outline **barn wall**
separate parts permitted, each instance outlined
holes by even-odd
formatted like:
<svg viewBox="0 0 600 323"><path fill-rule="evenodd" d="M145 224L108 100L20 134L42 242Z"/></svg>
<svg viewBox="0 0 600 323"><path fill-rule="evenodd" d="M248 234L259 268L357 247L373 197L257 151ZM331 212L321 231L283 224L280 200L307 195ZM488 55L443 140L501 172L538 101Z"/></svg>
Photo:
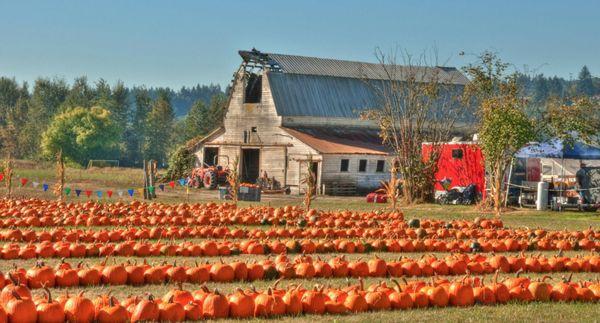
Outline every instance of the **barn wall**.
<svg viewBox="0 0 600 323"><path fill-rule="evenodd" d="M371 191L378 188L382 180L389 181L390 160L386 156L374 155L367 155L349 154L345 155L339 154L323 155L322 174L322 183L326 188L337 183L355 183L358 192L364 192ZM386 160L385 166L383 172L376 172L376 165L378 160ZM343 173L340 169L342 159L349 159L349 164L348 171ZM362 159L367 160L367 167L365 172L359 172L359 161Z"/></svg>
<svg viewBox="0 0 600 323"><path fill-rule="evenodd" d="M199 147L196 156L202 161L204 146L219 147L219 154L228 156L231 164L236 157L240 157L241 148L260 148L260 167L259 172L266 171L269 177L273 177L284 186L292 186L292 191L296 191L299 184L298 159L305 159L309 154L316 156L317 152L290 135L281 128L282 118L277 115L268 78L263 76L262 83L261 103L248 104L244 103L245 85L241 71L237 76L232 89L231 97L224 121L224 131L207 140L203 145ZM244 143L244 130L250 135ZM225 159L220 157L219 164L225 165ZM252 127L256 127L256 132L252 132Z"/></svg>

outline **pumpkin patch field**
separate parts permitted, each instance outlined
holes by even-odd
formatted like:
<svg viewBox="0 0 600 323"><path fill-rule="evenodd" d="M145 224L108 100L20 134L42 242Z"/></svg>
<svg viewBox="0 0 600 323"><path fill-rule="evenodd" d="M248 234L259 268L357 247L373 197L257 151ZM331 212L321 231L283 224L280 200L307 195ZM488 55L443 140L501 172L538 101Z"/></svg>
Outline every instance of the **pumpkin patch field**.
<svg viewBox="0 0 600 323"><path fill-rule="evenodd" d="M555 222L541 218L540 225L531 226L534 215L522 215L530 225L518 225L518 217L497 218L469 213L459 214L440 209L413 209L391 212L383 209L319 208L307 211L297 206L235 205L210 202L169 204L134 201L95 202L91 200L59 202L34 198L0 199L0 322L109 322L227 320L338 321L541 321L596 321L600 319L600 232L596 221Z"/></svg>

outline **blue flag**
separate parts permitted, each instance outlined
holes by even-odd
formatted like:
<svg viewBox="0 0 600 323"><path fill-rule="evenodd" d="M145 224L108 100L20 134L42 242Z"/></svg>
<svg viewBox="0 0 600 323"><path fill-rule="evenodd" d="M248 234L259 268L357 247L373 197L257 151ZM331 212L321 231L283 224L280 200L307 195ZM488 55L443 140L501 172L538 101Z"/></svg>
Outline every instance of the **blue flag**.
<svg viewBox="0 0 600 323"><path fill-rule="evenodd" d="M130 197L133 197L134 193L134 189L128 189L127 191Z"/></svg>
<svg viewBox="0 0 600 323"><path fill-rule="evenodd" d="M82 190L78 189L76 189L75 192L77 197L79 197L82 192Z"/></svg>
<svg viewBox="0 0 600 323"><path fill-rule="evenodd" d="M184 186L186 182L187 181L183 178L182 178L178 180L180 181L179 182L181 186Z"/></svg>
<svg viewBox="0 0 600 323"><path fill-rule="evenodd" d="M49 189L49 185L45 183L41 186L43 187L43 191L47 191Z"/></svg>
<svg viewBox="0 0 600 323"><path fill-rule="evenodd" d="M102 198L102 191L98 191L96 192L98 197L98 198Z"/></svg>
<svg viewBox="0 0 600 323"><path fill-rule="evenodd" d="M161 191L164 191L165 185L164 184L160 184L159 187Z"/></svg>

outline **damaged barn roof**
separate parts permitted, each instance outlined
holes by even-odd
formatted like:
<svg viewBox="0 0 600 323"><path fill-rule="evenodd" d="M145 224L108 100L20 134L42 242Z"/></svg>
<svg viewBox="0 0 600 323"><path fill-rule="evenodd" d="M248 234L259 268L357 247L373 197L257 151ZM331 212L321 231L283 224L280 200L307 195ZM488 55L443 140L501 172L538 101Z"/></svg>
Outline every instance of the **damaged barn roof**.
<svg viewBox="0 0 600 323"><path fill-rule="evenodd" d="M291 55L264 53L256 50L239 52L245 63L251 65L267 67L266 74L278 115L283 116L302 116L336 118L358 118L362 112L378 108L381 104L381 99L377 94L375 89L380 89L389 83L390 78L383 66L379 64ZM418 79L426 80L434 76L442 82L447 82L453 87L461 87L469 81L460 71L450 67L417 67L395 66L394 78L401 81L408 75L414 75Z"/></svg>
<svg viewBox="0 0 600 323"><path fill-rule="evenodd" d="M250 51L239 51L240 56L247 62L251 62L267 66L273 71L294 74L314 75L364 79L375 80L387 80L391 79L400 80L404 80L409 76L419 80L427 81L435 78L443 83L463 85L468 84L468 78L454 67L435 66L437 67L423 66L384 65L377 63L373 63L354 61L293 55L269 53L263 53L254 49Z"/></svg>
<svg viewBox="0 0 600 323"><path fill-rule="evenodd" d="M312 148L323 154L359 154L388 155L389 151L383 145L377 129L352 128L348 127L281 127L288 133Z"/></svg>

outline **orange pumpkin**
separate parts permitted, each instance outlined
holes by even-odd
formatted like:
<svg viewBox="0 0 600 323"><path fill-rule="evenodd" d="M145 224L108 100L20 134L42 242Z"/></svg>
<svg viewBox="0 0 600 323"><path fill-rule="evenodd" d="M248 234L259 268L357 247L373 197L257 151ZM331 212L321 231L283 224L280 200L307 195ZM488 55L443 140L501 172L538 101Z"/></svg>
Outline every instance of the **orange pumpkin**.
<svg viewBox="0 0 600 323"><path fill-rule="evenodd" d="M7 304L5 309L8 318L8 322L31 323L35 323L37 320L37 314L36 307L34 303L31 299L27 298L23 298L17 293L13 291L13 298Z"/></svg>
<svg viewBox="0 0 600 323"><path fill-rule="evenodd" d="M254 298L246 294L243 290L238 288L235 293L231 294L229 297L230 313L231 317L236 318L245 318L252 317L254 312L255 305L254 304Z"/></svg>
<svg viewBox="0 0 600 323"><path fill-rule="evenodd" d="M158 304L154 301L154 297L151 295L149 295L147 300L143 300L138 303L135 307L131 315L131 322L153 321L157 321L159 318L159 308Z"/></svg>
<svg viewBox="0 0 600 323"><path fill-rule="evenodd" d="M37 304L36 309L38 314L37 321L38 323L42 323L63 322L65 319L65 313L62 305L59 303L53 300L49 289L44 287L46 294L46 299L41 301Z"/></svg>
<svg viewBox="0 0 600 323"><path fill-rule="evenodd" d="M208 294L204 300L203 305L203 314L205 318L212 319L227 318L229 314L229 303L226 297L222 295L216 290L212 293ZM233 270L231 273L233 274Z"/></svg>
<svg viewBox="0 0 600 323"><path fill-rule="evenodd" d="M95 309L94 305L90 299L83 297L83 291L81 293L68 299L65 304L64 307L65 314L67 321L72 322L82 323L87 322L92 322L95 317Z"/></svg>

